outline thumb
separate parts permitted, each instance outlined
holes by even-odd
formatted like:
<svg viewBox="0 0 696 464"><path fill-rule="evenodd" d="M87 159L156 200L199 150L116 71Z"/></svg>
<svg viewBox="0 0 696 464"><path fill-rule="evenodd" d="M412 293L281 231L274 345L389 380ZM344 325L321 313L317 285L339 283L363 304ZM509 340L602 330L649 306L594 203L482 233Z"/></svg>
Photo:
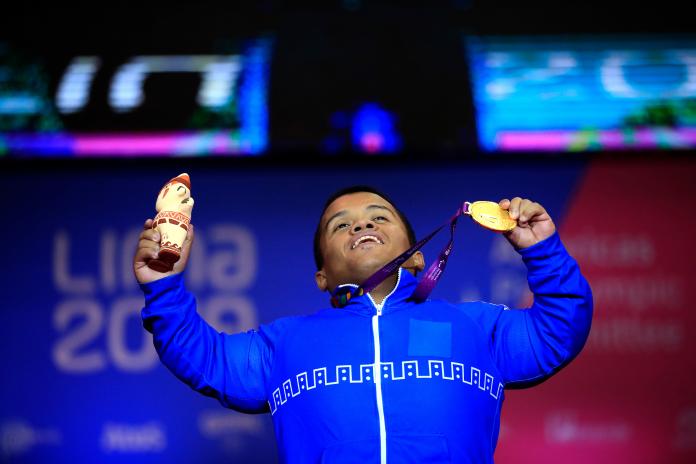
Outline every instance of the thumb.
<svg viewBox="0 0 696 464"><path fill-rule="evenodd" d="M182 246L182 258L184 257L187 259L193 242L195 233L193 224L189 224L189 226L186 237Z"/></svg>
<svg viewBox="0 0 696 464"><path fill-rule="evenodd" d="M194 228L193 224L189 224L189 225L186 237L182 245L182 249L181 253L180 258L174 265L173 273L178 273L182 272L186 267L192 245L194 238Z"/></svg>

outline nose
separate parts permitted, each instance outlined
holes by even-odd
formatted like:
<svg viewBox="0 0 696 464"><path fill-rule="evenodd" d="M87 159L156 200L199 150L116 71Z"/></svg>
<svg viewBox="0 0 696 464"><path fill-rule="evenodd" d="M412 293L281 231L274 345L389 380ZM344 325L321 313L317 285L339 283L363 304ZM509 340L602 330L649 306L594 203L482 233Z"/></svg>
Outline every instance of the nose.
<svg viewBox="0 0 696 464"><path fill-rule="evenodd" d="M360 232L364 230L376 229L376 224L372 221L368 219L364 219L355 222L352 229L352 233L355 234Z"/></svg>

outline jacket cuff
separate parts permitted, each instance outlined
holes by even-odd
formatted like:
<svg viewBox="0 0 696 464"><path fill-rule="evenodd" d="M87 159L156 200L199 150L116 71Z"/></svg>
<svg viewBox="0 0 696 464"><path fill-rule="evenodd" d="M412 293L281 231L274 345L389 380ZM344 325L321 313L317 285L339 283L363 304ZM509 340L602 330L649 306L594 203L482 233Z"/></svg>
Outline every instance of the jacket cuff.
<svg viewBox="0 0 696 464"><path fill-rule="evenodd" d="M144 284L140 284L140 287L144 294L146 307L154 304L163 297L170 302L178 296L182 294L184 289L183 277L183 273L178 273Z"/></svg>
<svg viewBox="0 0 696 464"><path fill-rule="evenodd" d="M552 235L538 243L524 249L518 250L529 272L549 269L549 265L553 265L553 263L558 263L568 257L568 253L561 241L558 233L556 230Z"/></svg>

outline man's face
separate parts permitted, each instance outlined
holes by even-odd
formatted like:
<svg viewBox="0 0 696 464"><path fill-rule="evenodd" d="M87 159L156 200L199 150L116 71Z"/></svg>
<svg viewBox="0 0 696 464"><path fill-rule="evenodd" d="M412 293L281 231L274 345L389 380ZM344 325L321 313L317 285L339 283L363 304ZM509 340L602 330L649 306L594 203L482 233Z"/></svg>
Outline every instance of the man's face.
<svg viewBox="0 0 696 464"><path fill-rule="evenodd" d="M406 228L391 204L376 194L365 192L358 192L339 197L328 206L321 220L320 246L324 262L323 267L317 273L317 283L322 290L332 290L338 285L348 283L360 284L384 265L408 249L410 245Z"/></svg>

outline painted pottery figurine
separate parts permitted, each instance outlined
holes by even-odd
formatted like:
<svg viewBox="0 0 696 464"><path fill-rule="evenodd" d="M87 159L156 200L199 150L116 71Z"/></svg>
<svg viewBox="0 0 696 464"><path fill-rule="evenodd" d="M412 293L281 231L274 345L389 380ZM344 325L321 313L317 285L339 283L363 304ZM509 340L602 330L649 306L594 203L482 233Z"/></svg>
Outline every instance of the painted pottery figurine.
<svg viewBox="0 0 696 464"><path fill-rule="evenodd" d="M149 261L148 265L151 269L161 272L167 272L172 270L175 263L180 259L182 247L187 234L190 222L194 200L191 196L190 185L190 179L187 173L182 173L174 178L164 185L159 193L156 204L157 214L152 225L152 229L157 229L160 235L160 249L158 258Z"/></svg>

